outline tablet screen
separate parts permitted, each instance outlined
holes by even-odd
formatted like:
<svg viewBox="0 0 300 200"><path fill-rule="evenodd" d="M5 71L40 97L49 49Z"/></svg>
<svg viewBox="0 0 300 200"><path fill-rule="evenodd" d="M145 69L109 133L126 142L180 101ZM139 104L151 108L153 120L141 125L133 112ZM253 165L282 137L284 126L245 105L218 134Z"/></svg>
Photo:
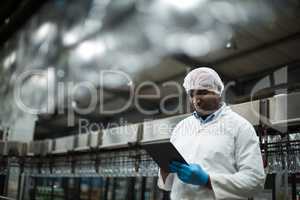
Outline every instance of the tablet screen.
<svg viewBox="0 0 300 200"><path fill-rule="evenodd" d="M186 164L188 164L183 157L178 151L172 143L168 142L169 143L157 143L145 144L145 145L141 147L144 148L147 152L159 166L161 168L166 172L169 172L169 164L173 161L177 161Z"/></svg>

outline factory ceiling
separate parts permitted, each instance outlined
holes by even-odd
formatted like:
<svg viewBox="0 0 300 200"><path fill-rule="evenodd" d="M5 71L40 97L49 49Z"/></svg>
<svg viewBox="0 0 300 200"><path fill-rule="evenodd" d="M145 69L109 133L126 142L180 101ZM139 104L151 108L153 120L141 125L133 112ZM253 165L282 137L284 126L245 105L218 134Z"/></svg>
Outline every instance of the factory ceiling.
<svg viewBox="0 0 300 200"><path fill-rule="evenodd" d="M247 95L247 85L269 73L284 66L289 66L295 70L300 64L300 2L295 0L287 1L274 1L270 4L273 9L271 14L273 17L265 22L262 20L264 16L260 16L260 19L255 19L250 23L234 24L229 35L226 40L222 42L223 47L213 48L212 46L209 51L196 54L187 50L182 52L169 52L163 55L158 62L153 62L149 67L145 67L133 72L130 70L125 71L133 77L135 83L141 83L144 81L152 81L161 85L165 82L173 80L182 83L184 77L188 69L203 66L208 66L214 68L222 77L225 82L236 81L236 87L234 88L235 97L232 101L232 103L243 101ZM0 44L5 45L6 41L12 37L23 27L33 26L37 24L30 21L32 16L36 13L47 13L45 14L40 14L41 17L56 18L55 12L51 12L49 5L46 1L24 0L6 0L1 1L0 22L1 26L0 31ZM40 135L49 134L49 130L54 129L58 131L65 131L70 129L66 125L66 118L62 115L56 114L52 116L46 115L41 115L37 125ZM104 87L105 91L104 100L104 107L114 107L124 103L124 97L129 94L128 88L116 87L112 88L108 87ZM108 30L116 29L125 17L132 18L133 7L127 6L125 11L114 17L104 17L104 27L109 26ZM118 116L102 115L98 113L94 113L84 116L92 120L104 120L108 121L118 118ZM168 89L162 89L162 97L145 100L146 104L154 106L165 96L173 92ZM91 100L81 95L77 101L77 106L84 105ZM120 116L130 115L134 113L135 107L131 106L127 111L122 113ZM146 88L140 92L146 94L151 94L151 89ZM76 48L76 43L62 48L67 49ZM64 16L68 18L67 14L58 13L58 18ZM89 37L95 37L92 33L86 40L89 41ZM227 29L215 30L217 31L226 31ZM87 13L79 13L79 15L84 15Z"/></svg>

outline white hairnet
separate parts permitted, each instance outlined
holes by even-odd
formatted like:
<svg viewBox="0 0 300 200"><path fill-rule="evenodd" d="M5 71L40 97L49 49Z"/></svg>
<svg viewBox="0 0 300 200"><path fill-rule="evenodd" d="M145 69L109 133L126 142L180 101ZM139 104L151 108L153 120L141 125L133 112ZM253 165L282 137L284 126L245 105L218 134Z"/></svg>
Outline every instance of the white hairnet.
<svg viewBox="0 0 300 200"><path fill-rule="evenodd" d="M210 68L205 67L202 67L195 69L188 73L185 78L184 81L183 86L188 93L191 90L207 90L215 93L221 95L224 89L224 85L221 79L217 73L217 72Z"/></svg>

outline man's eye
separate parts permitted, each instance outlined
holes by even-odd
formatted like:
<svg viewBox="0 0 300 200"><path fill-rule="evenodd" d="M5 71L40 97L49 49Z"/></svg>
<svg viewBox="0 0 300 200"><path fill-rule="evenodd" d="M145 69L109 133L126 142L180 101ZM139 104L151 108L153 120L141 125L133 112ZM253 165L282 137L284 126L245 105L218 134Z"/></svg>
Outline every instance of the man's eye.
<svg viewBox="0 0 300 200"><path fill-rule="evenodd" d="M197 91L196 95L206 95L207 93L207 91Z"/></svg>

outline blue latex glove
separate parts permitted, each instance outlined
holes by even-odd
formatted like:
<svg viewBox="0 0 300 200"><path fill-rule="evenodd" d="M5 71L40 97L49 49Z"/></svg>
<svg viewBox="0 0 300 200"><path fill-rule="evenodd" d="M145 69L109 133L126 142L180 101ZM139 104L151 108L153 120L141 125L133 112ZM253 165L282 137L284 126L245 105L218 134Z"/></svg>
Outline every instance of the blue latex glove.
<svg viewBox="0 0 300 200"><path fill-rule="evenodd" d="M207 184L209 179L209 175L197 164L188 164L190 165L183 164L179 162L174 161L170 164L169 169L170 171L175 173L176 172L179 179L185 183L196 185L205 185Z"/></svg>
<svg viewBox="0 0 300 200"><path fill-rule="evenodd" d="M170 163L169 166L169 173L177 173L177 169L178 168L174 167L173 163L174 161Z"/></svg>

